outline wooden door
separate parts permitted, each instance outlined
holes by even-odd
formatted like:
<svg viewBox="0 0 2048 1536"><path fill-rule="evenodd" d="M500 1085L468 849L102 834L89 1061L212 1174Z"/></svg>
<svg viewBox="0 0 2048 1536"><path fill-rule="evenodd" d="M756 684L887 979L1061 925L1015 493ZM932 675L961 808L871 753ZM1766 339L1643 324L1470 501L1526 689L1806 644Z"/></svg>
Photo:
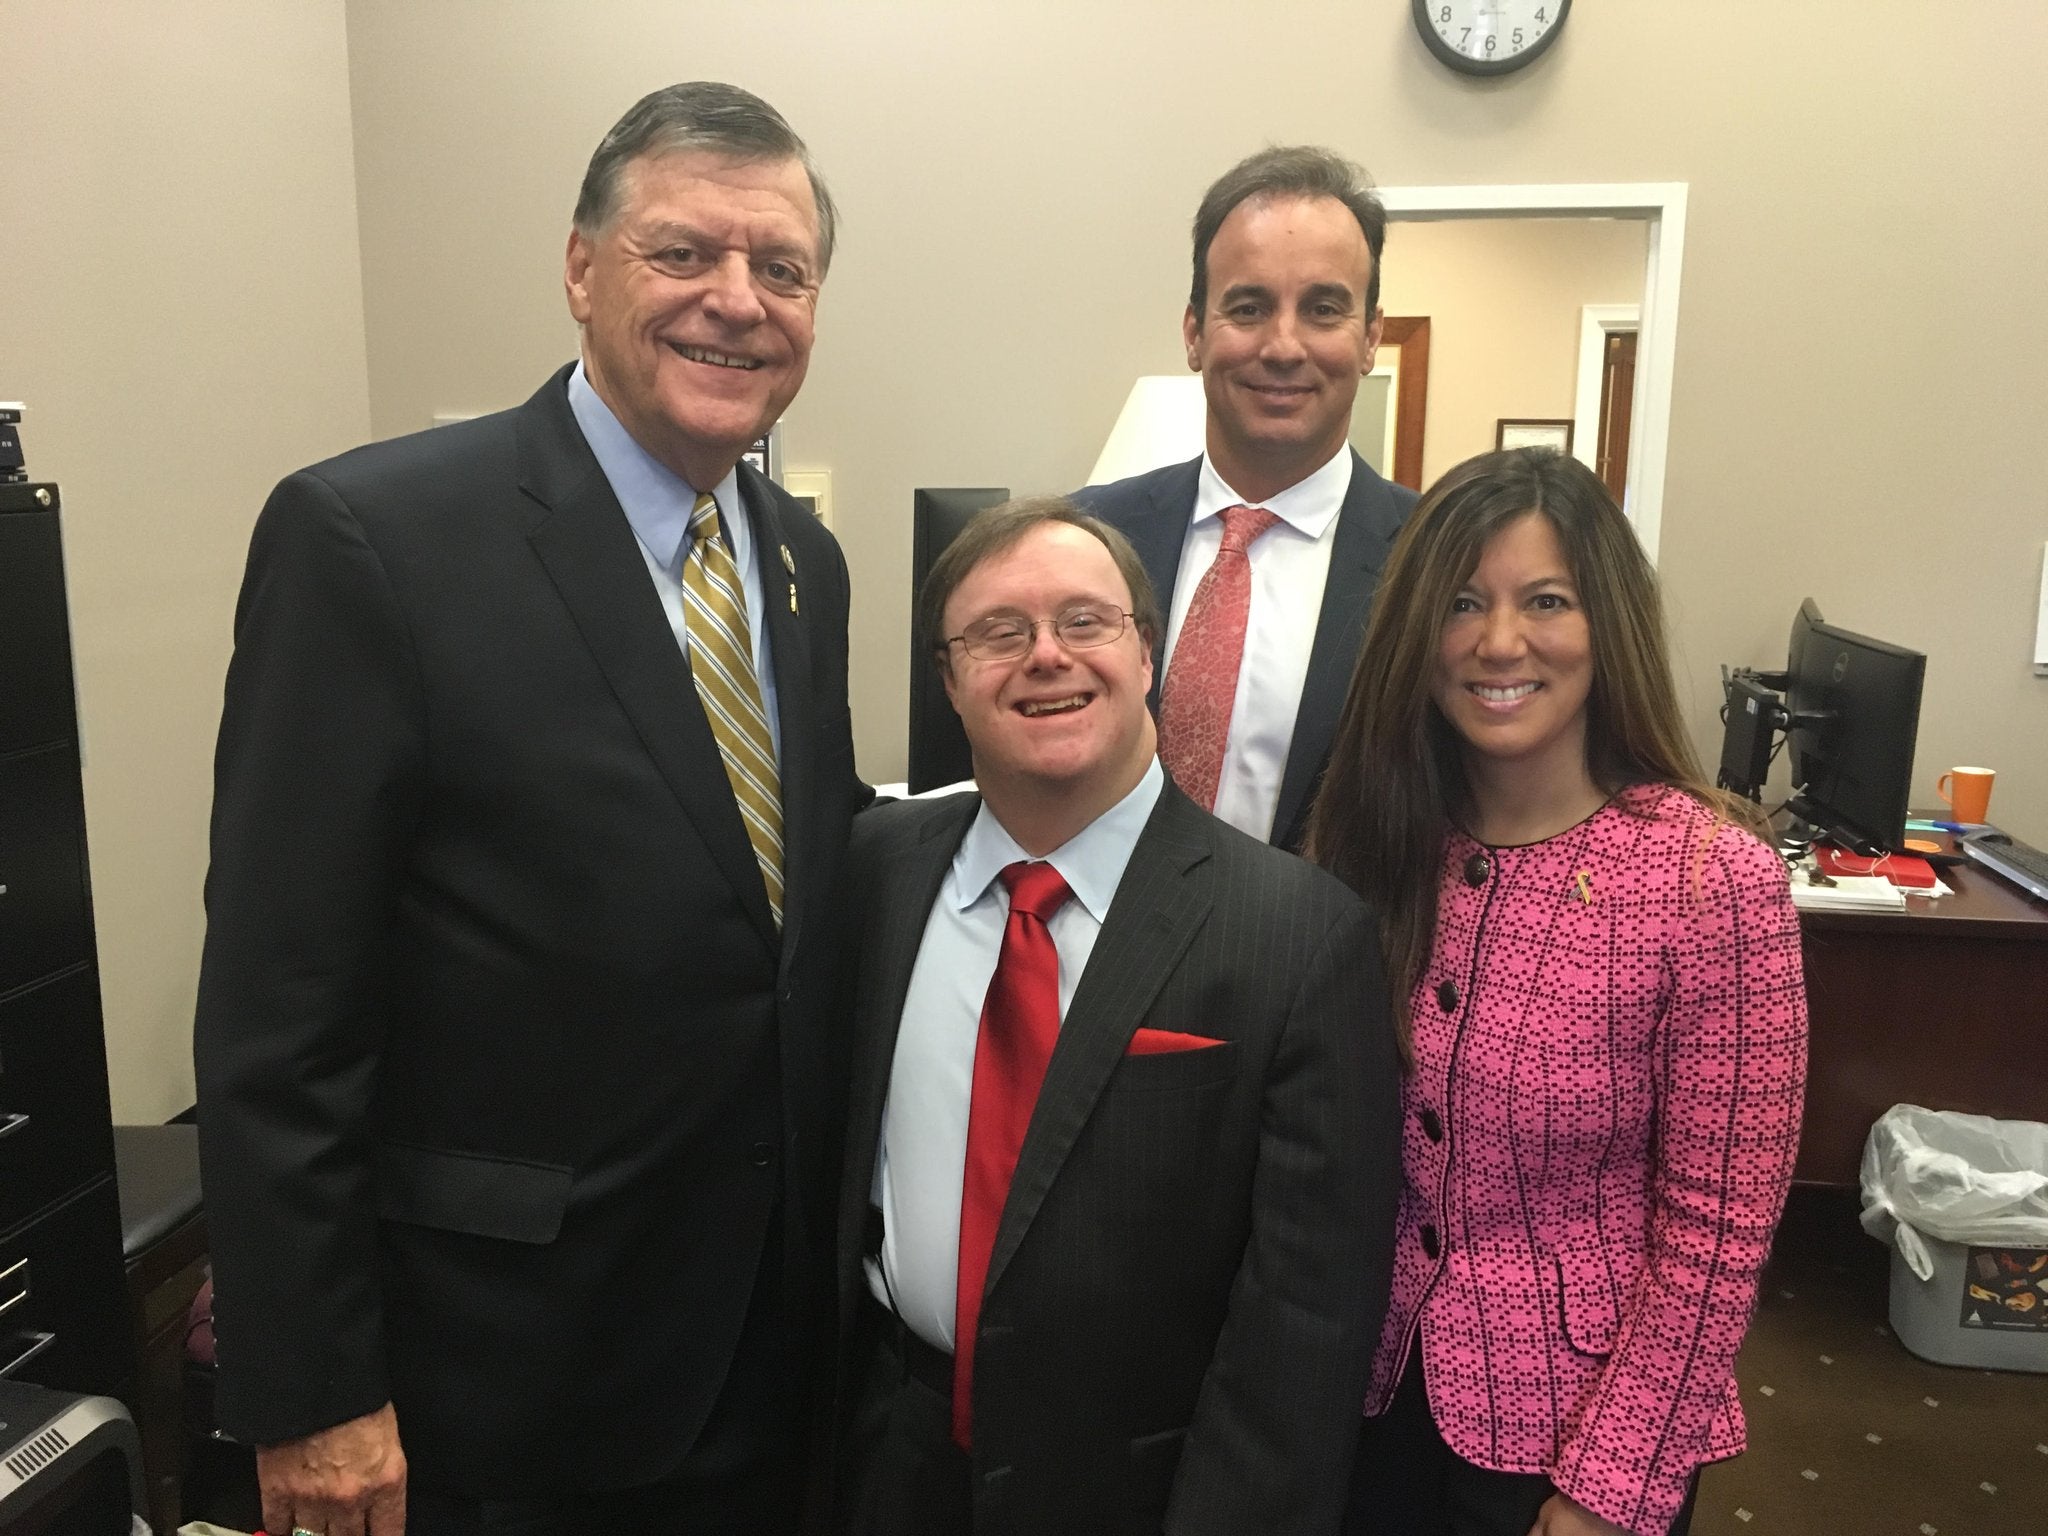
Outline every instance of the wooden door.
<svg viewBox="0 0 2048 1536"><path fill-rule="evenodd" d="M1634 378L1638 336L1633 330L1608 333L1603 356L1600 418L1596 443L1596 470L1618 504L1625 505L1626 486Z"/></svg>

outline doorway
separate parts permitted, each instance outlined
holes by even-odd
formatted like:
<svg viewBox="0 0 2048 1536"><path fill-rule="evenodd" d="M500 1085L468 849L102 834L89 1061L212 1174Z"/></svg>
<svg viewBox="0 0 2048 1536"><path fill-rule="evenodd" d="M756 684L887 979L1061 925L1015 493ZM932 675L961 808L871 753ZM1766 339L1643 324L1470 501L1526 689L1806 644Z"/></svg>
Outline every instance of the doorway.
<svg viewBox="0 0 2048 1536"><path fill-rule="evenodd" d="M1646 224L1647 240L1635 366L1628 392L1629 433L1624 455L1624 510L1653 563L1657 556L1669 428L1687 192L1685 183L1620 183L1516 186L1466 186L1382 188L1380 195L1392 219L1419 221L1514 217L1637 219ZM1599 435L1583 431L1576 435L1581 442Z"/></svg>

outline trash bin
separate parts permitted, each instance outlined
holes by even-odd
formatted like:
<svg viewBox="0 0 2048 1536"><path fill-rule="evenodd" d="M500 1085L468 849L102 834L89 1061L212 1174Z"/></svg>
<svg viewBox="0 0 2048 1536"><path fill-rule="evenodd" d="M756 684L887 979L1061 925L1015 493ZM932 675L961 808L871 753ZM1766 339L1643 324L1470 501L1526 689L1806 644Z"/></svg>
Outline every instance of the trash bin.
<svg viewBox="0 0 2048 1536"><path fill-rule="evenodd" d="M1864 1229L1892 1246L1889 1315L1892 1328L1912 1353L1942 1364L2048 1373L2048 1125L1927 1109L1901 1103L1880 1116L1866 1140L1861 1175Z"/></svg>

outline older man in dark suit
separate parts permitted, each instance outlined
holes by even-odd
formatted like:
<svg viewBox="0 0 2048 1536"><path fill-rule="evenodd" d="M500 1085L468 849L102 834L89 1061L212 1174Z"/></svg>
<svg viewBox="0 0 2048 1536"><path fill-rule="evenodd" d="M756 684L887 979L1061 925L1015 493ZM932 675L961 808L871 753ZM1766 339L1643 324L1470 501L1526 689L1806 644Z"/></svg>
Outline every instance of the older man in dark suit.
<svg viewBox="0 0 2048 1536"><path fill-rule="evenodd" d="M1160 772L1148 707L1157 604L1127 542L1065 501L1043 499L984 513L936 564L919 615L969 739L980 794L881 808L860 819L848 868L864 919L839 1254L844 1363L842 1515L862 1536L1335 1531L1368 1353L1386 1297L1397 1162L1397 1067L1373 928L1364 907L1324 873L1235 831L1190 803Z"/></svg>
<svg viewBox="0 0 2048 1536"><path fill-rule="evenodd" d="M1241 162L1209 188L1194 221L1193 281L1183 329L1189 367L1202 374L1208 407L1203 458L1078 493L1075 499L1130 538L1168 613L1154 644L1161 757L1178 786L1200 805L1257 838L1299 849L1385 557L1417 495L1380 477L1347 444L1358 381L1372 369L1383 325L1377 294L1387 215L1360 168L1325 149L1271 148Z"/></svg>
<svg viewBox="0 0 2048 1536"><path fill-rule="evenodd" d="M833 207L798 137L768 104L733 87L699 82L653 93L622 118L592 158L568 242L565 283L583 354L514 411L349 453L284 480L256 525L222 720L196 1044L208 1209L217 1272L221 1424L257 1449L266 1527L321 1536L474 1530L791 1529L805 1411L802 1362L828 1294L835 1114L825 1012L839 927L825 904L858 803L846 699L847 570L832 536L740 458L802 384L833 239Z"/></svg>

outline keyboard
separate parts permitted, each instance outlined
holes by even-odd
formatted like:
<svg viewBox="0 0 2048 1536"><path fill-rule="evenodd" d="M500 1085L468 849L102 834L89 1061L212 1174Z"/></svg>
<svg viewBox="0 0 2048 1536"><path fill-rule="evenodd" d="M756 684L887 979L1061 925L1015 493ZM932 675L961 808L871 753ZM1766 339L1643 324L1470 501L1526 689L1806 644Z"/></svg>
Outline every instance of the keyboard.
<svg viewBox="0 0 2048 1536"><path fill-rule="evenodd" d="M1986 832L1967 837L1962 842L1962 851L1971 859L1997 872L2043 900L2048 900L2048 853L2012 838L2002 832Z"/></svg>

